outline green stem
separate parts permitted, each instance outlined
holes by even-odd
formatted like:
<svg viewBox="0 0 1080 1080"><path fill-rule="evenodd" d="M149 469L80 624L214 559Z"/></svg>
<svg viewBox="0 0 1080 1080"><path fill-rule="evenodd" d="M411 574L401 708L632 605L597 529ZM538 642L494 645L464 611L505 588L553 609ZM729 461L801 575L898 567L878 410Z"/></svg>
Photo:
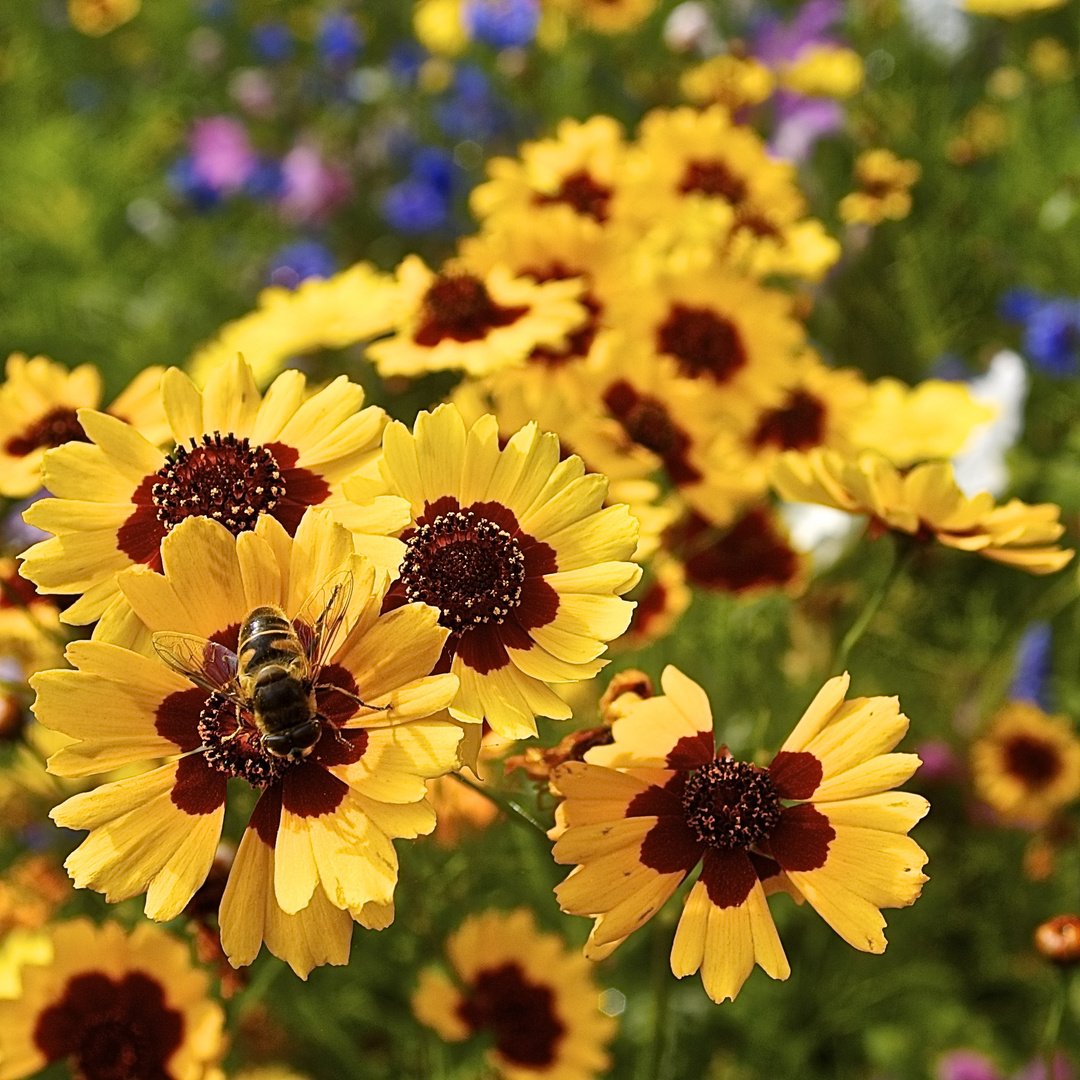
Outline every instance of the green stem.
<svg viewBox="0 0 1080 1080"><path fill-rule="evenodd" d="M1042 1039L1041 1052L1045 1067L1046 1080L1053 1080L1055 1075L1054 1066L1063 1018L1068 997L1069 980L1066 971L1060 971L1057 981Z"/></svg>
<svg viewBox="0 0 1080 1080"><path fill-rule="evenodd" d="M459 772L449 774L457 781L482 795L505 812L511 820L517 820L533 828L547 838L547 828L525 807L511 797L498 793L470 780Z"/></svg>
<svg viewBox="0 0 1080 1080"><path fill-rule="evenodd" d="M845 670L849 654L861 638L872 620L878 612L896 580L906 567L917 545L906 537L894 536L892 540L892 552L890 565L881 581L845 634L835 655L832 667L833 674L842 674Z"/></svg>
<svg viewBox="0 0 1080 1080"><path fill-rule="evenodd" d="M653 1004L652 1033L648 1071L645 1075L650 1080L661 1080L668 1075L665 1065L667 1043L670 990L673 978L670 968L668 936L669 928L664 920L655 920L652 929L652 947L651 970Z"/></svg>

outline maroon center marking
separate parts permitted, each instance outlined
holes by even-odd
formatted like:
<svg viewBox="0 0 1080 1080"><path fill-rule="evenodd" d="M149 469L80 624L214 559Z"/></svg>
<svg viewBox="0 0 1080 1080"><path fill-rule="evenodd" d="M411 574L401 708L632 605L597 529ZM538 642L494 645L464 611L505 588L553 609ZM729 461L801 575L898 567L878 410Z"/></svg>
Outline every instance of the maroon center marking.
<svg viewBox="0 0 1080 1080"><path fill-rule="evenodd" d="M709 900L719 908L737 907L746 900L758 879L758 874L749 852L737 849L728 850L709 847L705 853L700 881L704 882Z"/></svg>
<svg viewBox="0 0 1080 1080"><path fill-rule="evenodd" d="M280 783L269 787L262 792L249 820L247 828L255 831L262 843L271 849L275 849L282 808L282 791Z"/></svg>
<svg viewBox="0 0 1080 1080"><path fill-rule="evenodd" d="M761 842L762 848L786 871L811 871L824 865L827 859L829 847L836 834L825 815L809 804L800 805L782 808L779 822L767 840Z"/></svg>
<svg viewBox="0 0 1080 1080"><path fill-rule="evenodd" d="M784 405L776 409L763 413L750 439L750 444L759 449L765 446L772 446L782 450L790 449L804 451L821 444L824 437L826 410L824 403L803 388L790 393Z"/></svg>
<svg viewBox="0 0 1080 1080"><path fill-rule="evenodd" d="M709 537L716 534L711 526L696 514L682 528L687 577L691 582L704 588L737 594L755 588L782 587L792 581L799 572L799 557L783 535L777 530L769 513L760 508L748 512L725 533L710 542Z"/></svg>
<svg viewBox="0 0 1080 1080"><path fill-rule="evenodd" d="M609 203L613 193L612 188L597 181L585 170L579 170L564 177L557 193L550 195L538 193L534 195L534 204L539 205L547 205L557 203L564 203L570 206L580 215L590 217L601 223L607 220Z"/></svg>
<svg viewBox="0 0 1080 1080"><path fill-rule="evenodd" d="M187 690L175 692L164 698L155 710L155 729L159 735L172 742L184 753L198 748L201 744L199 732L200 716L208 696L205 690L193 687Z"/></svg>
<svg viewBox="0 0 1080 1080"><path fill-rule="evenodd" d="M183 1015L167 1006L163 987L155 978L135 970L116 980L100 972L87 972L70 978L59 999L39 1014L33 1035L34 1043L49 1062L69 1059L75 1073L83 1080L171 1080L165 1064L181 1044L185 1035Z"/></svg>
<svg viewBox="0 0 1080 1080"><path fill-rule="evenodd" d="M212 814L225 804L227 779L225 775L211 767L202 754L195 754L180 759L177 764L176 780L171 795L172 802L181 810L193 816Z"/></svg>
<svg viewBox="0 0 1080 1080"><path fill-rule="evenodd" d="M666 768L686 770L696 769L714 760L716 750L712 730L700 732L693 736L686 736L680 739L669 752L666 759Z"/></svg>
<svg viewBox="0 0 1080 1080"><path fill-rule="evenodd" d="M529 306L502 307L493 300L484 282L470 273L439 275L429 287L423 301L422 322L414 337L416 344L431 348L447 338L462 342L481 340L493 329L513 324L529 312Z"/></svg>
<svg viewBox="0 0 1080 1080"><path fill-rule="evenodd" d="M27 608L32 604L49 603L44 597L39 596L33 583L21 576L17 569L13 569L10 573L3 574L0 578L0 609Z"/></svg>
<svg viewBox="0 0 1080 1080"><path fill-rule="evenodd" d="M696 193L723 199L736 208L747 198L748 188L745 179L733 172L724 162L716 160L693 160L688 163L678 189L682 194Z"/></svg>
<svg viewBox="0 0 1080 1080"><path fill-rule="evenodd" d="M792 800L809 800L823 780L823 767L821 762L814 754L804 751L794 752L781 750L774 758L768 769L774 787L781 798Z"/></svg>
<svg viewBox="0 0 1080 1080"><path fill-rule="evenodd" d="M565 1029L555 1012L555 993L552 987L532 982L516 963L508 963L498 968L483 969L476 973L471 986L465 988L463 999L457 1008L458 1017L474 1031L483 1029L493 1032L497 1050L508 1060L528 1068L541 1069L553 1064Z"/></svg>
<svg viewBox="0 0 1080 1080"><path fill-rule="evenodd" d="M56 447L70 441L90 442L78 421L75 409L69 407L57 406L28 426L23 432L8 439L4 447L6 453L14 457L26 456L36 449Z"/></svg>
<svg viewBox="0 0 1080 1080"><path fill-rule="evenodd" d="M304 759L293 764L281 779L282 808L300 817L310 818L331 814L342 804L349 790L348 786L311 759Z"/></svg>
<svg viewBox="0 0 1080 1080"><path fill-rule="evenodd" d="M1058 748L1045 740L1026 734L1019 734L1008 737L1004 742L1002 748L1005 770L1009 775L1018 780L1028 789L1037 791L1051 784L1062 772L1063 762Z"/></svg>
<svg viewBox="0 0 1080 1080"><path fill-rule="evenodd" d="M701 480L703 475L689 460L691 439L673 420L665 404L652 396L640 394L627 381L619 380L609 386L603 396L604 404L612 416L620 423L630 440L646 448L660 457L673 483L677 486L685 486Z"/></svg>
<svg viewBox="0 0 1080 1080"><path fill-rule="evenodd" d="M711 308L698 308L676 303L672 305L667 320L657 328L657 351L676 357L680 373L690 378L708 377L721 384L727 381L748 363L748 355L743 343L741 333L735 324Z"/></svg>
<svg viewBox="0 0 1080 1080"><path fill-rule="evenodd" d="M661 874L678 873L688 874L702 857L705 847L687 826L681 798L687 774L677 771L663 787L651 786L631 800L624 817L655 816L659 819L642 840L638 856L641 863Z"/></svg>

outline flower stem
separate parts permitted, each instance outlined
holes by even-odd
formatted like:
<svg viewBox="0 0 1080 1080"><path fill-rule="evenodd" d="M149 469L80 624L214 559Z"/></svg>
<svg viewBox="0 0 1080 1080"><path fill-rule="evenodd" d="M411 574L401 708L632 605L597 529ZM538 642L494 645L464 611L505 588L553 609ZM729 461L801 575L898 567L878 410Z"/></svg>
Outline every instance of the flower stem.
<svg viewBox="0 0 1080 1080"><path fill-rule="evenodd" d="M656 920L652 928L652 947L651 970L653 1009L651 1047L646 1059L649 1063L648 1072L644 1075L650 1080L663 1080L668 1074L665 1064L668 1028L668 1010L672 978L669 960L668 927L665 921Z"/></svg>
<svg viewBox="0 0 1080 1080"><path fill-rule="evenodd" d="M879 584L845 634L835 655L832 667L833 674L840 674L845 671L849 654L861 638L872 620L878 612L896 580L906 567L917 545L913 542L905 543L906 537L892 536L891 563Z"/></svg>
<svg viewBox="0 0 1080 1080"><path fill-rule="evenodd" d="M1065 971L1059 971L1041 1043L1041 1054L1045 1069L1045 1080L1055 1080L1055 1062L1063 1017L1066 1008L1070 979Z"/></svg>
<svg viewBox="0 0 1080 1080"><path fill-rule="evenodd" d="M459 771L449 774L457 781L482 795L505 812L511 820L517 820L540 832L547 839L547 829L531 811L513 798L496 792L470 780Z"/></svg>

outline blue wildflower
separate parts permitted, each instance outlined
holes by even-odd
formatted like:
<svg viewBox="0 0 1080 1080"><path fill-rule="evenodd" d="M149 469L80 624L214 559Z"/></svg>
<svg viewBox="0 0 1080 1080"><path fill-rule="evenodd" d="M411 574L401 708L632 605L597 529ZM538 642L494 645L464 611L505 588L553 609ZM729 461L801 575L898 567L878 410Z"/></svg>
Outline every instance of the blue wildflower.
<svg viewBox="0 0 1080 1080"><path fill-rule="evenodd" d="M348 13L340 12L324 16L320 23L316 37L316 45L325 63L332 68L345 68L354 63L360 53L364 43L363 31L355 18Z"/></svg>
<svg viewBox="0 0 1080 1080"><path fill-rule="evenodd" d="M456 71L453 85L448 95L433 106L433 116L444 135L453 140L487 141L508 125L506 109L493 95L487 75L480 69L471 65L461 65Z"/></svg>
<svg viewBox="0 0 1080 1080"><path fill-rule="evenodd" d="M268 275L270 283L290 289L294 289L304 280L311 278L329 278L337 271L337 263L332 253L324 244L312 239L304 239L287 245L278 250L272 258Z"/></svg>
<svg viewBox="0 0 1080 1080"><path fill-rule="evenodd" d="M1023 349L1034 365L1050 375L1059 377L1075 374L1080 364L1080 304L1065 297L1044 297L1033 291L1025 289L1014 289L1004 294L999 305L1000 313L1005 320L1021 323L1023 328Z"/></svg>
<svg viewBox="0 0 1080 1080"><path fill-rule="evenodd" d="M420 176L410 176L388 189L383 197L380 208L382 216L393 229L406 234L416 234L429 232L439 228L447 222L450 211L449 198L433 184Z"/></svg>
<svg viewBox="0 0 1080 1080"><path fill-rule="evenodd" d="M244 186L245 191L251 198L270 200L275 200L281 197L285 187L283 167L280 161L272 159L259 159L252 170Z"/></svg>
<svg viewBox="0 0 1080 1080"><path fill-rule="evenodd" d="M1025 631L1017 650L1014 677L1009 692L1011 699L1033 702L1045 711L1050 709L1047 686L1051 663L1052 630L1048 621L1032 622Z"/></svg>
<svg viewBox="0 0 1080 1080"><path fill-rule="evenodd" d="M193 156L185 155L174 163L167 172L167 181L170 187L198 210L203 211L213 208L222 198L219 188L205 180L197 168Z"/></svg>
<svg viewBox="0 0 1080 1080"><path fill-rule="evenodd" d="M468 0L463 10L464 23L471 38L497 49L526 46L535 39L540 17L539 0Z"/></svg>
<svg viewBox="0 0 1080 1080"><path fill-rule="evenodd" d="M288 25L279 20L269 20L257 24L251 29L250 38L252 50L261 61L268 63L283 63L292 58L295 50L295 39Z"/></svg>
<svg viewBox="0 0 1080 1080"><path fill-rule="evenodd" d="M452 155L442 148L431 146L424 146L417 149L413 154L410 171L413 176L427 183L447 198L451 195L454 178L453 174L454 164Z"/></svg>

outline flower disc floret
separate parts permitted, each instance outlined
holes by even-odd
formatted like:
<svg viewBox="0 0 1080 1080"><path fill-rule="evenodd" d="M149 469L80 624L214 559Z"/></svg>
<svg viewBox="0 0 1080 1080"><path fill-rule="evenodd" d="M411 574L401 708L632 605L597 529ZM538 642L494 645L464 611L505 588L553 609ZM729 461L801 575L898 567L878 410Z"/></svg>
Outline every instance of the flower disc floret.
<svg viewBox="0 0 1080 1080"><path fill-rule="evenodd" d="M749 763L739 762L727 757L718 757L687 777L682 794L682 802L687 826L700 842L724 850L746 849L767 838L781 818L781 804L768 772Z"/></svg>

